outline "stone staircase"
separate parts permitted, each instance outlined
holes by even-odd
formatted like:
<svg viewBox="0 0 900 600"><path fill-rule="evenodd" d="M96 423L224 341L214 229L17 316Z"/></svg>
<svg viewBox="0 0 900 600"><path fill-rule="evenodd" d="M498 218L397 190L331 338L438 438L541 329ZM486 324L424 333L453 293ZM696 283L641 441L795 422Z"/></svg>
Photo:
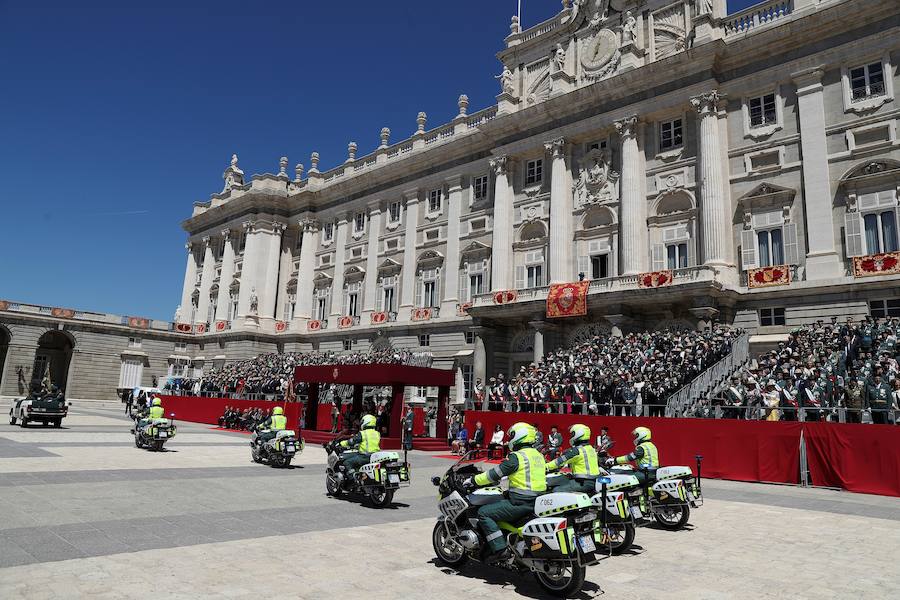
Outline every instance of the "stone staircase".
<svg viewBox="0 0 900 600"><path fill-rule="evenodd" d="M717 393L724 389L733 374L744 367L749 362L749 332L743 332L735 340L732 345L732 351L679 390L668 399L666 409L666 417L686 417L700 399Z"/></svg>

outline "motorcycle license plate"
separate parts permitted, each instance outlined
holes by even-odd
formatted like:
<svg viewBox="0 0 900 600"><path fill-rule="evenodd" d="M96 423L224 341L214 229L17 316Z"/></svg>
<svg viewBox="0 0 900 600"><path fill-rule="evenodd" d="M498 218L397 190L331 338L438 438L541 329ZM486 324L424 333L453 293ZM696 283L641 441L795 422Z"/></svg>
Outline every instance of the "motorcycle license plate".
<svg viewBox="0 0 900 600"><path fill-rule="evenodd" d="M636 519L638 519L642 518L642 514L640 508L636 506L632 506L631 508L631 512L632 516Z"/></svg>
<svg viewBox="0 0 900 600"><path fill-rule="evenodd" d="M399 483L400 479L398 474L389 474L389 483Z"/></svg>
<svg viewBox="0 0 900 600"><path fill-rule="evenodd" d="M583 552L587 553L596 552L596 546L593 539L591 535L583 535L579 537L579 544Z"/></svg>
<svg viewBox="0 0 900 600"><path fill-rule="evenodd" d="M160 431L159 433L159 437L164 438L168 437L168 433L165 431Z"/></svg>
<svg viewBox="0 0 900 600"><path fill-rule="evenodd" d="M295 450L295 446L293 444L289 444L286 446L286 450L292 452L296 451Z"/></svg>

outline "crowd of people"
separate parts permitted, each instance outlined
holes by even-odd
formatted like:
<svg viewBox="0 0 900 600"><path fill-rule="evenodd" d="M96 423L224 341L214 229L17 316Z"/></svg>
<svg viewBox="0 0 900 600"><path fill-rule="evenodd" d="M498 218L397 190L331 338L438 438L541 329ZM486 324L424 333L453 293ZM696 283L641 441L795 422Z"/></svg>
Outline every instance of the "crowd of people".
<svg viewBox="0 0 900 600"><path fill-rule="evenodd" d="M691 416L737 418L774 421L783 420L870 422L881 424L896 423L896 411L900 410L900 373L898 369L900 318L875 318L870 316L861 321L848 318L841 324L835 316L827 323L822 320L791 332L789 338L733 375L722 391L712 397L698 399Z"/></svg>
<svg viewBox="0 0 900 600"><path fill-rule="evenodd" d="M247 431L255 431L258 425L262 423L271 417L273 409L251 408L241 409L236 407L226 406L223 414L218 420L218 426L228 429Z"/></svg>
<svg viewBox="0 0 900 600"><path fill-rule="evenodd" d="M491 410L526 412L632 416L647 413L653 416L663 416L667 398L703 371L729 353L739 330L718 326L704 331L670 330L627 334L623 336L597 335L579 344L550 353L537 363L521 367L519 372L509 377L502 373L490 378L486 384L479 379L475 382L473 392L473 407L479 409L485 405Z"/></svg>
<svg viewBox="0 0 900 600"><path fill-rule="evenodd" d="M420 366L431 366L432 354L401 349L389 349L366 352L338 353L332 352L274 353L262 354L250 359L232 362L209 370L200 378L179 378L166 383L164 390L169 392L224 396L232 398L253 398L273 400L294 400L304 390L294 388L292 383L294 368L298 366L332 365L401 364Z"/></svg>

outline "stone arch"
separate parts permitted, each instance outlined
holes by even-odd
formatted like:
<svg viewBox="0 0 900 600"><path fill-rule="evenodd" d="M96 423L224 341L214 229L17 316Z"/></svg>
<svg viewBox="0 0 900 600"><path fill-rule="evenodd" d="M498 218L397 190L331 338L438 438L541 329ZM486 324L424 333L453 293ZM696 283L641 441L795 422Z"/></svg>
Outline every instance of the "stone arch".
<svg viewBox="0 0 900 600"><path fill-rule="evenodd" d="M545 238L547 235L547 229L542 221L533 221L525 224L520 228L519 235L519 242L531 242Z"/></svg>
<svg viewBox="0 0 900 600"><path fill-rule="evenodd" d="M612 331L611 324L605 321L597 321L599 322L585 323L577 326L570 331L566 337L568 346L573 346L588 342L596 335L611 335Z"/></svg>
<svg viewBox="0 0 900 600"><path fill-rule="evenodd" d="M534 331L525 330L518 333L512 338L510 345L510 352L515 353L523 353L534 352L535 335Z"/></svg>
<svg viewBox="0 0 900 600"><path fill-rule="evenodd" d="M582 229L586 230L604 227L609 227L615 225L617 221L615 212L608 207L604 206L593 206L585 211L582 221Z"/></svg>
<svg viewBox="0 0 900 600"><path fill-rule="evenodd" d="M867 160L856 164L851 167L840 177L839 181L841 184L856 177L881 173L890 173L900 177L900 161L884 158L879 158L874 160Z"/></svg>
<svg viewBox="0 0 900 600"><path fill-rule="evenodd" d="M5 373L5 367L8 350L12 337L10 330L4 325L0 323L0 389L2 389Z"/></svg>
<svg viewBox="0 0 900 600"><path fill-rule="evenodd" d="M651 216L662 216L680 213L690 212L696 209L696 201L693 195L687 190L674 190L664 192L658 195L652 203L650 207Z"/></svg>
<svg viewBox="0 0 900 600"><path fill-rule="evenodd" d="M35 353L34 365L32 371L32 380L43 380L49 366L51 382L62 390L66 389L68 376L74 348L76 344L76 339L70 332L56 329L48 329L40 336Z"/></svg>

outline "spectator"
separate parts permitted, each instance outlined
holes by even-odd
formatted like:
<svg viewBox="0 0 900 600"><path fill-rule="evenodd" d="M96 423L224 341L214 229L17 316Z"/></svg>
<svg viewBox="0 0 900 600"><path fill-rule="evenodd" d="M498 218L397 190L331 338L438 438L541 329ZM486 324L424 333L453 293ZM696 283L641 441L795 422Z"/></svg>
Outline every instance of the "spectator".
<svg viewBox="0 0 900 600"><path fill-rule="evenodd" d="M499 424L495 426L487 451L487 457L489 460L494 458L494 452L499 451L501 459L503 455L504 432Z"/></svg>
<svg viewBox="0 0 900 600"><path fill-rule="evenodd" d="M452 452L454 454L463 454L465 451L469 437L468 434L468 430L464 426L460 425L451 446Z"/></svg>
<svg viewBox="0 0 900 600"><path fill-rule="evenodd" d="M484 436L485 434L480 421L478 421L474 430L471 438L467 446L467 450L481 450L484 446Z"/></svg>

